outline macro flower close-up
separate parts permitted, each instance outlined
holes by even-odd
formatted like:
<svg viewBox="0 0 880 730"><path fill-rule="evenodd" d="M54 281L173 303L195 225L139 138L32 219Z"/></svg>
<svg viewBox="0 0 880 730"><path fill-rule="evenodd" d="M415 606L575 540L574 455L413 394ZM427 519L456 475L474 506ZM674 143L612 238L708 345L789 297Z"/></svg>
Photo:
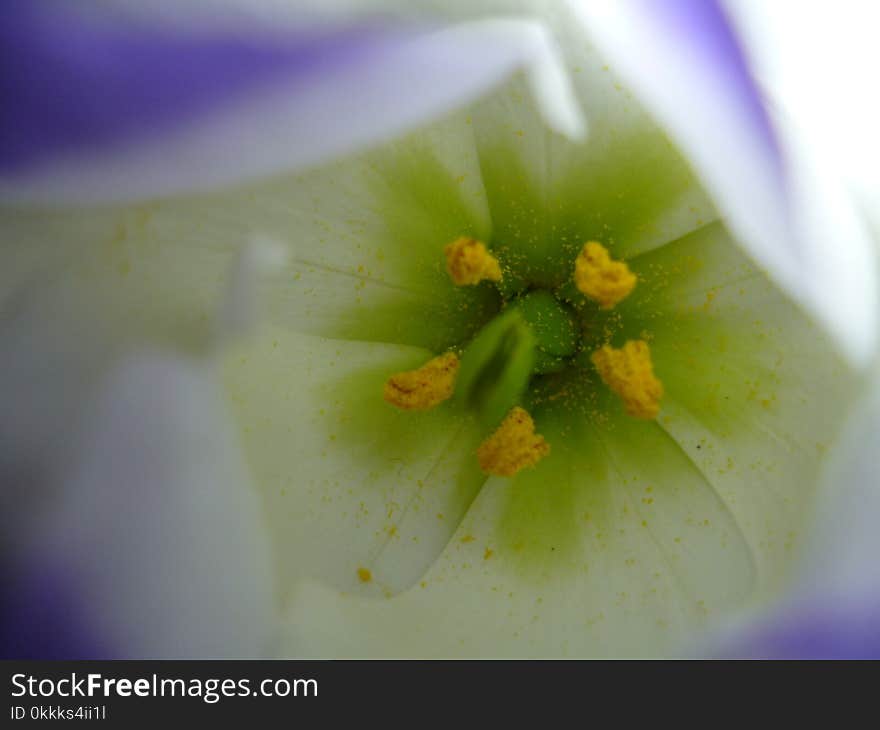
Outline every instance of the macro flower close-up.
<svg viewBox="0 0 880 730"><path fill-rule="evenodd" d="M777 600L803 566L828 460L870 385L878 342L877 250L857 210L761 93L730 13L710 0L573 2L371 5L329 14L310 3L216 3L215 13L108 1L53 27L57 3L13 3L21 21L0 32L1 51L25 70L1 72L0 98L8 97L0 141L0 396L5 404L0 430L5 582L17 588L3 606L0 645L15 658L216 657L342 658L651 657L705 654L719 625ZM725 633L711 653L747 653Z"/></svg>

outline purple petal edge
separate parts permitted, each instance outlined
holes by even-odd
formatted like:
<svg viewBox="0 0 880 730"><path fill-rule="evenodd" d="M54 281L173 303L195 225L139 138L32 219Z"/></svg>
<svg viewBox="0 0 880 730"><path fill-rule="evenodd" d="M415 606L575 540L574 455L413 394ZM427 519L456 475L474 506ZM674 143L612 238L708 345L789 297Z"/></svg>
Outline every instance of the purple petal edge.
<svg viewBox="0 0 880 730"><path fill-rule="evenodd" d="M172 32L168 28L105 21L44 0L7 0L0 26L0 174L15 173L56 156L81 153L156 133L209 112L234 98L276 81L307 82L323 73L381 49L386 43L399 41L400 36L374 26L302 30L284 35L267 32L208 34Z"/></svg>
<svg viewBox="0 0 880 730"><path fill-rule="evenodd" d="M720 658L797 659L880 660L880 596L862 600L845 602L841 605L817 604L798 605L779 612L772 619L725 644L713 654Z"/></svg>
<svg viewBox="0 0 880 730"><path fill-rule="evenodd" d="M0 658L7 660L69 660L118 658L90 623L78 599L75 582L71 576L59 568L43 563L1 572L4 587L3 596L0 600Z"/></svg>
<svg viewBox="0 0 880 730"><path fill-rule="evenodd" d="M680 40L683 48L691 47L695 52L693 63L711 63L714 70L720 74L729 89L734 90L739 103L754 127L757 136L766 147L767 154L781 166L781 155L776 134L761 95L756 85L744 52L728 16L718 0L638 0L645 15L655 17L659 26L665 27Z"/></svg>

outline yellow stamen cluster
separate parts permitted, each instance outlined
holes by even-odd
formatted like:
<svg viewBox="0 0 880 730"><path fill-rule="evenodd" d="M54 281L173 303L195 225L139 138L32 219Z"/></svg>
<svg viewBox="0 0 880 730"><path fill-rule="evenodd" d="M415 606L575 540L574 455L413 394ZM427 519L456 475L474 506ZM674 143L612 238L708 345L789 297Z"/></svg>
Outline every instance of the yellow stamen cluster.
<svg viewBox="0 0 880 730"><path fill-rule="evenodd" d="M444 247L448 272L453 282L458 286L475 285L485 280L496 282L501 280L502 274L499 262L487 249L483 243L471 238L462 237Z"/></svg>
<svg viewBox="0 0 880 730"><path fill-rule="evenodd" d="M659 411L659 402L663 395L663 384L654 376L650 348L644 340L627 341L623 348L619 349L606 345L592 354L592 361L605 384L622 399L627 413L631 416L643 419L651 419L656 417Z"/></svg>
<svg viewBox="0 0 880 730"><path fill-rule="evenodd" d="M637 279L625 262L612 260L606 248L597 242L587 242L575 262L574 280L578 289L589 298L595 301L604 309L610 309L629 295L635 287Z"/></svg>
<svg viewBox="0 0 880 730"><path fill-rule="evenodd" d="M549 453L550 447L543 437L535 433L535 425L529 413L520 407L514 407L505 418L497 430L481 444L477 452L479 463L483 472L497 476L508 477L513 476L523 469L533 466Z"/></svg>
<svg viewBox="0 0 880 730"><path fill-rule="evenodd" d="M419 369L393 374L386 383L383 394L385 401L403 410L427 410L446 400L452 396L459 367L459 359L455 353L449 352L432 359Z"/></svg>

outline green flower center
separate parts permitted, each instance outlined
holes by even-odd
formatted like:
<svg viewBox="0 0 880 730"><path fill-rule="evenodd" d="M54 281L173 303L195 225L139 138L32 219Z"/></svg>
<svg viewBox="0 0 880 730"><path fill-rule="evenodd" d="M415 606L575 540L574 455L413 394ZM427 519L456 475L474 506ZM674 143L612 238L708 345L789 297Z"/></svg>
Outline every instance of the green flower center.
<svg viewBox="0 0 880 730"><path fill-rule="evenodd" d="M542 289L536 289L514 299L509 305L518 311L534 336L535 344L535 362L533 366L533 374L546 374L561 371L578 351L580 326L572 308L549 291Z"/></svg>
<svg viewBox="0 0 880 730"><path fill-rule="evenodd" d="M464 236L444 247L451 282L460 287L487 286L490 281L497 289L502 302L501 311L456 352L451 351L433 359L418 370L395 374L386 384L384 396L388 402L404 410L427 410L454 396L469 410L477 414L484 427L496 429L477 452L484 472L510 477L549 454L549 446L535 431L533 419L522 406L532 391L546 391L539 381L567 371L565 380L589 380L586 370L595 369L605 384L623 400L627 413L638 418L655 418L663 392L662 385L654 376L648 344L642 340L630 340L619 350L596 334L598 310L611 310L631 293L638 281L625 262L615 261L601 244L588 241L567 272L549 271L550 278L564 283L554 289L530 286L515 266L503 265L482 242Z"/></svg>

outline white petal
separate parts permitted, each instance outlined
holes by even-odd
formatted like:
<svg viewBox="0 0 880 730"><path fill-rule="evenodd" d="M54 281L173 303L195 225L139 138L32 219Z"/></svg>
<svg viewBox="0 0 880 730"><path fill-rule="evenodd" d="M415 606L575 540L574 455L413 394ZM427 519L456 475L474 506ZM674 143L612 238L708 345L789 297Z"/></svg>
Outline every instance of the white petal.
<svg viewBox="0 0 880 730"><path fill-rule="evenodd" d="M330 68L315 78L276 84L268 91L251 93L244 101L232 101L222 110L187 124L180 124L153 140L134 140L119 149L92 151L0 182L0 199L15 202L65 204L130 200L234 184L314 164L384 140L469 102L522 67L530 68L548 125L574 137L582 133L582 122L549 37L540 25L530 20L479 20L434 32L392 38L367 54Z"/></svg>
<svg viewBox="0 0 880 730"><path fill-rule="evenodd" d="M844 361L837 357L829 339L744 257L718 223L629 262L642 280L635 295L618 307L632 333L648 332L655 369L667 389L659 421L708 477L733 513L755 556L758 569L758 592L776 590L791 570L819 484L818 474L858 393L858 379Z"/></svg>
<svg viewBox="0 0 880 730"><path fill-rule="evenodd" d="M78 263L87 269L86 242L112 240L113 224L107 219L45 216L38 220L31 216L4 215L0 224L4 242L3 265L0 269L0 300L4 315L0 327L0 399L4 404L4 415L0 420L0 464L6 473L4 494L13 503L26 504L35 483L45 478L45 471L55 467L56 454L65 442L65 430L88 401L114 349L108 342L106 319L99 317L103 310L82 294L84 289L62 279L59 272ZM68 248L57 245L66 239ZM94 316L89 327L82 325Z"/></svg>
<svg viewBox="0 0 880 730"><path fill-rule="evenodd" d="M877 288L876 261L865 234L840 190L829 189L822 172L807 167L812 164L804 149L784 142L769 118L728 25L715 3L692 0L665 4L632 0L598 3L571 3L600 49L687 154L727 222L751 257L828 328L846 355L857 365L866 365L877 347ZM781 125L783 135L793 131Z"/></svg>
<svg viewBox="0 0 880 730"><path fill-rule="evenodd" d="M357 599L309 582L301 585L290 603L284 656L480 657L567 656L654 656L667 652L685 635L704 624L707 616L741 600L751 588L752 566L747 549L728 511L680 449L655 425L616 420L616 427L593 429L577 418L564 424L539 421L540 430L551 441L551 455L535 469L512 480L492 479L481 491L460 529L418 586L388 601Z"/></svg>
<svg viewBox="0 0 880 730"><path fill-rule="evenodd" d="M150 342L207 354L215 346L214 309L225 300L222 322L248 323L247 309L253 309L256 279L263 268L266 245L246 248L230 282L228 268L239 248L232 242L219 252L184 246L164 246L138 234L148 227L149 212L134 210L57 214L6 213L2 222L6 244L0 289L5 314L0 341L0 391L5 408L0 424L2 498L9 532L36 554L35 562L64 563L75 585L83 585L83 601L114 652L128 656L252 655L266 653L274 619L273 570L258 502L252 492L206 359L182 361L171 355L119 362L126 352ZM210 618L203 611L238 586L246 593L230 597ZM103 561L109 544L119 559L108 568ZM242 575L233 575L215 561L225 560ZM150 606L151 616L142 617L139 605ZM48 523L38 515L50 509ZM211 527L214 518L225 529Z"/></svg>
<svg viewBox="0 0 880 730"><path fill-rule="evenodd" d="M862 399L832 455L831 464L825 476L825 484L815 511L815 524L806 541L799 579L800 591L819 595L844 595L857 596L880 592L880 576L875 559L880 546L877 524L880 517L880 481L878 477L876 456L880 447L880 378L875 376L872 383L866 388Z"/></svg>
<svg viewBox="0 0 880 730"><path fill-rule="evenodd" d="M391 374L421 366L434 354L418 348L372 343L336 341L294 334L277 327L266 327L258 338L230 351L224 363L225 383L270 526L281 583L289 587L305 577L319 578L345 591L378 595L396 593L415 583L441 551L484 482L474 454L484 434L450 402L425 413L400 412L382 400L383 385Z"/></svg>
<svg viewBox="0 0 880 730"><path fill-rule="evenodd" d="M4 239L3 265L0 269L0 300L5 315L0 325L0 396L6 407L0 426L0 464L16 476L8 482L15 486L43 480L68 440L66 433L95 393L95 388L119 354L148 343L179 351L206 354L217 346L218 332L234 318L240 325L264 288L235 263L248 232L233 232L211 247L187 246L166 221L153 227L149 208L60 213L7 211L0 218L0 235ZM217 309L226 310L218 325Z"/></svg>
<svg viewBox="0 0 880 730"><path fill-rule="evenodd" d="M821 658L869 658L876 652L880 579L876 564L878 545L877 522L880 517L880 490L876 470L876 454L880 444L880 380L875 376L831 455L829 468L823 471L823 481L799 555L795 573L782 590L718 627L691 648L692 652L705 656Z"/></svg>
<svg viewBox="0 0 880 730"><path fill-rule="evenodd" d="M853 364L863 368L876 358L880 328L880 290L878 286L880 267L880 249L856 206L856 202L844 185L832 162L826 162L827 153L813 148L810 139L802 134L795 121L779 115L779 126L787 131L785 139L789 154L790 197L793 213L792 226L802 260L801 279L787 288L826 328Z"/></svg>
<svg viewBox="0 0 880 730"><path fill-rule="evenodd" d="M204 365L156 355L145 355L123 362L103 386L76 439L78 447L63 471L44 522L27 536L33 550L54 555L75 578L94 625L102 631L107 644L126 656L160 658L264 655L275 630L276 611L272 567L259 507L249 484L211 370Z"/></svg>
<svg viewBox="0 0 880 730"><path fill-rule="evenodd" d="M300 176L288 176L243 189L82 215L21 214L7 219L7 230L19 257L30 256L29 247L38 246L44 259L53 255L67 222L70 240L67 248L75 252L64 276L77 282L85 294L112 302L132 322L146 318L206 336L205 320L222 301L243 315L259 301L259 310L274 322L295 331L333 337L405 343L439 350L457 342L497 309L497 299L488 287L455 288L444 269L443 246L463 234L486 238L491 229L472 128L458 115L374 152L362 154ZM256 236L283 248L286 264L271 278L244 277L257 288L228 287L228 272L253 268L240 255L242 243ZM225 316L226 326L241 329ZM431 319L433 327L423 327L424 319ZM95 230L100 219L105 228Z"/></svg>
<svg viewBox="0 0 880 730"><path fill-rule="evenodd" d="M874 217L875 227L880 223L880 147L875 142L876 130L880 124L880 98L865 91L871 88L880 59L880 52L874 38L874 30L880 21L880 7L857 0L843 0L832 5L821 3L767 3L756 0L728 0L727 6L742 29L750 52L756 60L755 69L762 86L808 136L811 152L823 151L823 170L836 169L864 196L867 215ZM821 38L822 53L816 53L816 38Z"/></svg>

